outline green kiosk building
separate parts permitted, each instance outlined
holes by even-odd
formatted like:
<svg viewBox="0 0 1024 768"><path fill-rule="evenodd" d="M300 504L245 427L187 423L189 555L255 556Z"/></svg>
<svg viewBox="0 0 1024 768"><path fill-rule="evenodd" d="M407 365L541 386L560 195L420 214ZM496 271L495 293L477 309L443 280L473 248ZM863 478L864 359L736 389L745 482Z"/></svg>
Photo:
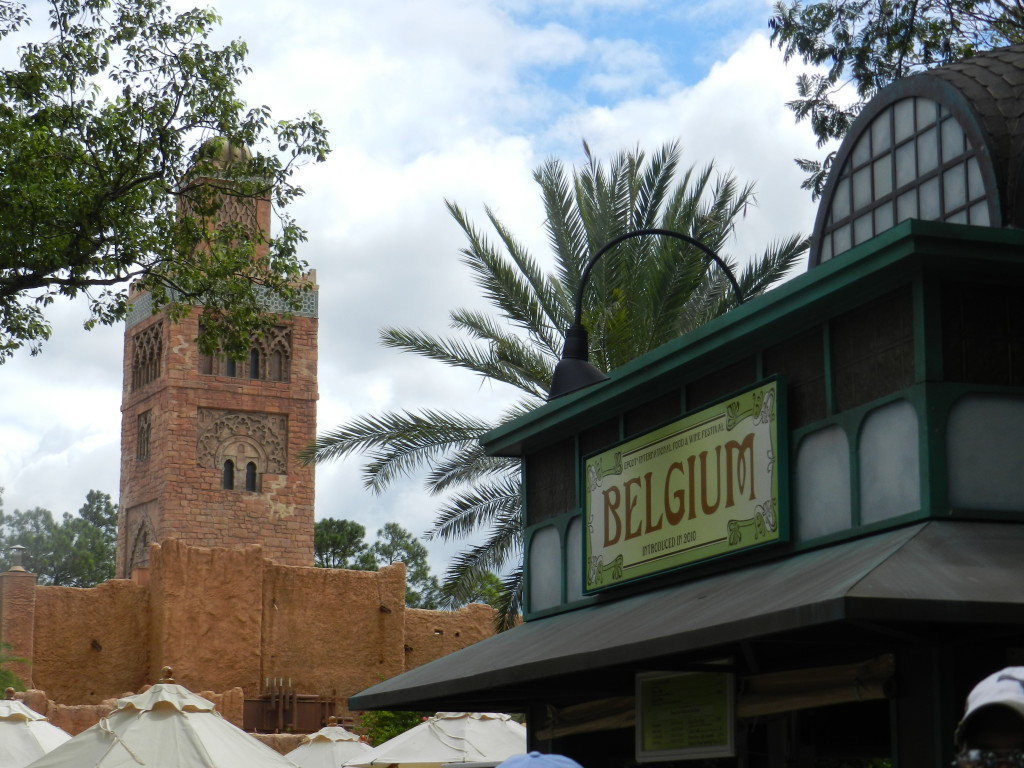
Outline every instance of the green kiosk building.
<svg viewBox="0 0 1024 768"><path fill-rule="evenodd" d="M982 677L1009 664L1024 664L1024 231L1024 45L994 51L897 82L870 101L840 148L816 219L808 272L610 374L608 379L566 394L485 437L488 453L522 457L524 470L525 621L509 631L370 688L350 699L350 708L517 711L527 714L532 749L569 755L588 768L619 768L640 763L709 761L721 766L846 766L884 758L900 768L950 765L954 733L967 692Z"/></svg>

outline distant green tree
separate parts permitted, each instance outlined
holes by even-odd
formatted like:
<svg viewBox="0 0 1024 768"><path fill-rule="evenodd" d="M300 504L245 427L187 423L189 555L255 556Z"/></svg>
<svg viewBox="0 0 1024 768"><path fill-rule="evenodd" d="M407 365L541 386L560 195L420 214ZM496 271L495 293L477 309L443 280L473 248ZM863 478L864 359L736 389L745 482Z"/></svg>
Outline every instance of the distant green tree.
<svg viewBox="0 0 1024 768"><path fill-rule="evenodd" d="M365 527L353 521L333 518L324 518L314 523L314 565L318 567L360 570L376 570L376 562L365 541Z"/></svg>
<svg viewBox="0 0 1024 768"><path fill-rule="evenodd" d="M377 533L378 539L370 549L380 566L402 561L406 568L406 605L415 608L436 609L440 607L441 588L437 579L430 574L427 558L428 552L425 546L409 532L394 522L385 524Z"/></svg>
<svg viewBox="0 0 1024 768"><path fill-rule="evenodd" d="M364 541L365 527L353 521L325 517L314 524L314 565L319 567L374 571L385 565L401 562L406 565L406 603L408 607L432 609L439 609L441 592L438 580L431 574L427 560L428 550L410 532L393 522L385 524L377 533L377 542L368 546Z"/></svg>
<svg viewBox="0 0 1024 768"><path fill-rule="evenodd" d="M377 746L414 727L424 721L434 713L424 712L401 711L368 711L361 714L361 725L369 742L373 746Z"/></svg>
<svg viewBox="0 0 1024 768"><path fill-rule="evenodd" d="M38 507L23 511L4 512L0 496L0 547L4 551L0 561L3 567L10 567L11 561L10 547L17 544L25 547L22 559L23 567L36 575L40 584L58 586L90 587L114 577L116 551L117 505L113 503L109 494L91 489L77 516L65 512L58 522L49 510Z"/></svg>
<svg viewBox="0 0 1024 768"><path fill-rule="evenodd" d="M442 585L442 592L450 605L457 607L472 603L476 603L488 605L500 611L502 603L503 587L501 579L491 571L483 571L468 587L467 592L460 594L452 594Z"/></svg>

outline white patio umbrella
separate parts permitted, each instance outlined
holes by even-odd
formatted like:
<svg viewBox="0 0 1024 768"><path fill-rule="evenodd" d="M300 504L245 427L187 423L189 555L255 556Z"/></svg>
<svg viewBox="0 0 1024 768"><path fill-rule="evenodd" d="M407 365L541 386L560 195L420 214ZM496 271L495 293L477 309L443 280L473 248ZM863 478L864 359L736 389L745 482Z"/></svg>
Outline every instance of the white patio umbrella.
<svg viewBox="0 0 1024 768"><path fill-rule="evenodd" d="M221 717L212 703L170 680L169 670L165 669L165 678L144 693L119 699L114 712L33 763L34 768L194 768L295 768L290 761Z"/></svg>
<svg viewBox="0 0 1024 768"><path fill-rule="evenodd" d="M288 759L301 768L341 768L346 762L360 757L371 750L370 746L362 742L359 736L336 724L336 719L331 717L327 726L312 734L305 736L301 744L286 755Z"/></svg>
<svg viewBox="0 0 1024 768"><path fill-rule="evenodd" d="M526 728L506 714L492 713L441 712L411 729L378 746L370 752L346 763L351 768L372 768L376 766L398 766L402 768L439 768L443 765L454 763L498 763L512 755L526 752Z"/></svg>
<svg viewBox="0 0 1024 768"><path fill-rule="evenodd" d="M0 768L22 768L70 739L70 735L63 730L53 725L43 716L32 710L21 701L9 698L0 701ZM8 696L13 695L13 689L8 689Z"/></svg>

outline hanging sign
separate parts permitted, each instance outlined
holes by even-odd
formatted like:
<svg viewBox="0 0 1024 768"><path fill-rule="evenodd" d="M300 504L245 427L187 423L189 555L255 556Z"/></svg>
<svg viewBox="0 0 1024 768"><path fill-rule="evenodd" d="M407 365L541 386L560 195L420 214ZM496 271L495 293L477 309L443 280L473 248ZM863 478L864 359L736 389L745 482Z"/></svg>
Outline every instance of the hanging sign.
<svg viewBox="0 0 1024 768"><path fill-rule="evenodd" d="M778 382L773 380L585 460L585 591L592 592L657 573L780 540L779 499Z"/></svg>
<svg viewBox="0 0 1024 768"><path fill-rule="evenodd" d="M735 752L735 724L734 675L726 673L653 673L638 673L636 680L636 761L641 762L680 760L733 756Z"/></svg>

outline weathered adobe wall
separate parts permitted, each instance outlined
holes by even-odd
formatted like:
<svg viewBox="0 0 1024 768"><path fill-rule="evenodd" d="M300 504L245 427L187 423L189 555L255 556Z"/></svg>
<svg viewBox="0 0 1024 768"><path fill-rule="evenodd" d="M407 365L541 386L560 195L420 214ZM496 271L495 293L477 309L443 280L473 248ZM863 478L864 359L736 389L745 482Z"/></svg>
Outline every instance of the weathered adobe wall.
<svg viewBox="0 0 1024 768"><path fill-rule="evenodd" d="M44 690L55 700L78 704L96 704L113 695L136 690L152 680L149 675L149 591L143 587L128 580L111 580L91 589L64 587L35 587L34 647L31 681L34 687Z"/></svg>
<svg viewBox="0 0 1024 768"><path fill-rule="evenodd" d="M93 589L35 586L34 641L23 653L33 659L31 684L64 705L93 704L137 690L158 679L163 665L172 666L175 680L193 691L243 689L243 698L258 698L264 691L266 678L283 678L298 693L344 698L385 679L469 645L492 634L493 610L475 604L453 613L405 609L405 565L395 564L377 572L351 571L277 565L265 557L257 544L238 549L192 547L171 539L159 545L151 545L148 570L135 581L113 580ZM9 638L19 634L18 617L0 606L0 626ZM20 584L25 579L2 579Z"/></svg>
<svg viewBox="0 0 1024 768"><path fill-rule="evenodd" d="M397 564L376 572L273 566L267 567L263 598L264 630L261 676L288 680L296 691L327 696L347 696L404 671L404 623L405 565Z"/></svg>

